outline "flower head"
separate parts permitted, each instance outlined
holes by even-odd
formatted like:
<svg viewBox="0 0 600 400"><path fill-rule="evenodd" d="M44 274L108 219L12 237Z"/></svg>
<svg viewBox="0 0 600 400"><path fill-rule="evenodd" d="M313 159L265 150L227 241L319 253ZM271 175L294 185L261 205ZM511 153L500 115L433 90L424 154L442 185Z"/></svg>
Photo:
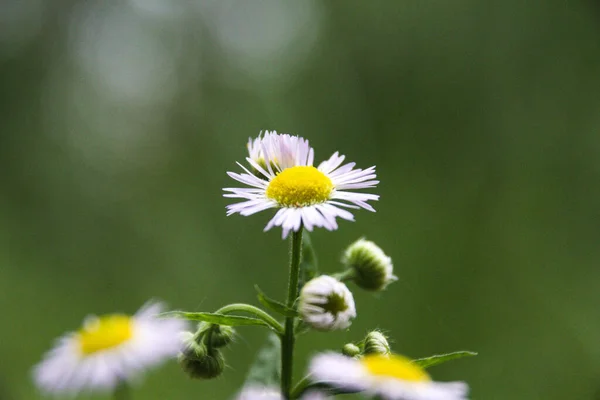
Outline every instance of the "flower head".
<svg viewBox="0 0 600 400"><path fill-rule="evenodd" d="M68 393L75 394L85 389L96 390L111 390L122 380L131 380L142 371L176 355L180 348L179 333L187 327L186 322L178 319L161 318L157 316L165 307L160 303L149 303L133 316L115 314L86 318L83 327L76 332L69 333L59 339L56 345L34 369L34 380L38 387L47 393Z"/></svg>
<svg viewBox="0 0 600 400"><path fill-rule="evenodd" d="M355 359L334 353L323 353L314 357L311 362L310 371L315 381L326 383L339 389L350 392L363 391L370 395L379 396L386 400L465 400L469 387L463 382L434 382L424 370L406 358L398 355L387 356L377 355L367 355L359 359Z"/></svg>
<svg viewBox="0 0 600 400"><path fill-rule="evenodd" d="M357 285L366 290L378 291L383 290L391 283L399 279L393 273L393 266L391 258L385 254L381 248L371 241L362 238L351 244L346 250L342 258L342 262L348 269L352 271L352 278Z"/></svg>
<svg viewBox="0 0 600 400"><path fill-rule="evenodd" d="M354 300L352 294L348 289L345 284L330 276L322 275L307 282L303 287L300 294L298 309L304 322L315 329L320 330L338 330L345 329L350 326L352 319L356 317L356 312Z"/></svg>
<svg viewBox="0 0 600 400"><path fill-rule="evenodd" d="M238 163L245 173L228 172L229 177L250 187L244 188L225 188L225 197L240 198L245 200L227 206L228 215L236 213L246 216L271 208L280 209L266 226L265 231L275 226L281 226L284 239L292 231L298 231L302 224L310 231L315 227L324 227L329 230L337 229L336 217L352 221L354 217L346 208L363 208L371 211L375 211L368 201L378 200L378 195L352 192L348 190L371 188L378 184L374 166L366 169L354 169L355 163L342 164L346 157L336 152L329 159L314 167L314 151L306 140L301 137L267 131L264 135L248 142L249 156L246 160L255 173Z"/></svg>

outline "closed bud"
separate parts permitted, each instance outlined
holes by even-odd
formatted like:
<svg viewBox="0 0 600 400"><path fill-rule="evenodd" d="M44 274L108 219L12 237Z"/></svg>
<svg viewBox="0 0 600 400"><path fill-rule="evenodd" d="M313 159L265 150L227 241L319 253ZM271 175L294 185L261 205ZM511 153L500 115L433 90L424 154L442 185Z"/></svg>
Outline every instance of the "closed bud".
<svg viewBox="0 0 600 400"><path fill-rule="evenodd" d="M342 258L342 262L348 270L347 276L351 278L357 285L363 289L371 291L379 291L383 290L391 283L399 279L393 273L393 266L391 258L386 255L381 248L377 246L374 242L361 238L352 244L346 249Z"/></svg>
<svg viewBox="0 0 600 400"><path fill-rule="evenodd" d="M190 377L198 379L211 379L219 376L224 371L224 358L220 351L216 349L209 349L202 343L198 343L195 339L195 335L186 335L187 339L186 346L178 356L178 360L182 368Z"/></svg>
<svg viewBox="0 0 600 400"><path fill-rule="evenodd" d="M342 354L343 354L349 357L354 357L359 356L361 352L360 348L356 345L352 343L346 343L342 349Z"/></svg>
<svg viewBox="0 0 600 400"><path fill-rule="evenodd" d="M322 275L307 282L302 288L299 299L298 310L304 322L309 326L315 329L325 331L346 329L350 326L352 319L356 317L356 312L354 300L352 294L345 284L330 276Z"/></svg>
<svg viewBox="0 0 600 400"><path fill-rule="evenodd" d="M373 354L387 356L391 355L391 350L387 339L385 335L378 331L373 331L368 333L364 340L364 344L363 353L365 355Z"/></svg>
<svg viewBox="0 0 600 400"><path fill-rule="evenodd" d="M231 343L234 340L236 333L233 327L213 324L202 322L198 326L198 330L194 336L196 343L204 343L209 348L219 348L224 347Z"/></svg>

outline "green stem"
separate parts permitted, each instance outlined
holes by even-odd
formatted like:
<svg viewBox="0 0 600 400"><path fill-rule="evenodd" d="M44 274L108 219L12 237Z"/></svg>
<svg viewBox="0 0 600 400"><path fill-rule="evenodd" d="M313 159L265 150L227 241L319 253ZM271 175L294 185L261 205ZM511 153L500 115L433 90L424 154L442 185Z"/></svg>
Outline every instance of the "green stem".
<svg viewBox="0 0 600 400"><path fill-rule="evenodd" d="M131 392L130 387L125 381L121 381L115 388L113 394L113 398L116 400L127 400L131 399Z"/></svg>
<svg viewBox="0 0 600 400"><path fill-rule="evenodd" d="M295 339L295 334L294 330L295 322L295 316L285 318L285 331L282 337L281 372L281 391L285 399L291 399L290 395L292 382L293 360L293 355ZM294 308L296 300L298 296L299 269L301 253L302 236L303 226L301 225L300 229L296 232L292 233L290 252L290 263L288 287L288 294L286 306L290 308Z"/></svg>
<svg viewBox="0 0 600 400"><path fill-rule="evenodd" d="M274 318L269 314L263 310L257 307L248 304L240 303L233 303L225 306L216 311L216 313L223 314L228 314L234 312L245 312L251 314L260 319L266 323L281 336L284 334L284 329L282 325Z"/></svg>
<svg viewBox="0 0 600 400"><path fill-rule="evenodd" d="M336 273L331 275L333 277L342 282L354 279L356 277L356 273L354 269L349 268L341 272Z"/></svg>

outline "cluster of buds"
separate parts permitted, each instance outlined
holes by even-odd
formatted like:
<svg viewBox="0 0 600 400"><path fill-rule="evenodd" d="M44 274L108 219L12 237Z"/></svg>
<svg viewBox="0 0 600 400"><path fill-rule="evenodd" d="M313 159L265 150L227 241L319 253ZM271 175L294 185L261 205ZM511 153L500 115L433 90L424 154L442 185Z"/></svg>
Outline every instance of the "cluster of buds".
<svg viewBox="0 0 600 400"><path fill-rule="evenodd" d="M362 341L357 344L349 343L343 346L341 353L349 357L358 358L367 355L376 355L389 357L392 354L388 339L383 333L377 330L375 330L368 333Z"/></svg>
<svg viewBox="0 0 600 400"><path fill-rule="evenodd" d="M299 299L298 310L305 324L314 329L324 331L347 329L356 315L355 301L352 294L343 281L348 280L355 282L360 288L371 291L381 291L398 278L393 275L393 265L391 259L375 243L361 238L346 249L342 258L342 262L346 270L334 276L323 275L311 280L302 288ZM348 349L349 354L354 350Z"/></svg>
<svg viewBox="0 0 600 400"><path fill-rule="evenodd" d="M233 328L228 326L217 325L201 322L196 333L188 332L183 333L182 336L184 347L178 357L178 361L183 369L190 377L198 379L210 379L218 377L224 371L225 361L220 349L231 343L235 337L235 332Z"/></svg>

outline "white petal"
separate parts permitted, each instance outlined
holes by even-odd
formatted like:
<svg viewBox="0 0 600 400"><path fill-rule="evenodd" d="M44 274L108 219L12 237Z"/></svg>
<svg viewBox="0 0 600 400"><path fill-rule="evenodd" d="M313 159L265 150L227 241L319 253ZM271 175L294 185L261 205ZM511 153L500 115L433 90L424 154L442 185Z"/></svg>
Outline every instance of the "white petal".
<svg viewBox="0 0 600 400"><path fill-rule="evenodd" d="M370 378L359 362L351 358L335 353L323 353L313 357L310 363L309 370L315 382L320 382L329 383L339 388L351 391L365 391L369 386Z"/></svg>

